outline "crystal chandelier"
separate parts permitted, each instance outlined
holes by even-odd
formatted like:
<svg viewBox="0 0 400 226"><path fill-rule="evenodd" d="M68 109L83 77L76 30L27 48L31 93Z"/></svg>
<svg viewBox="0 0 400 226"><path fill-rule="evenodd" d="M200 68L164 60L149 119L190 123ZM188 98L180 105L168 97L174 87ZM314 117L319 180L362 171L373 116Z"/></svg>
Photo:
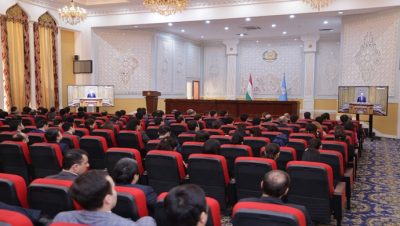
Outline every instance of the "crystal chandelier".
<svg viewBox="0 0 400 226"><path fill-rule="evenodd" d="M186 8L190 0L144 0L142 4L153 12L156 12L162 15L167 16L174 14L183 10Z"/></svg>
<svg viewBox="0 0 400 226"><path fill-rule="evenodd" d="M308 4L314 9L318 9L319 12L321 8L326 7L334 0L304 0L302 1Z"/></svg>
<svg viewBox="0 0 400 226"><path fill-rule="evenodd" d="M86 19L87 15L86 10L77 6L76 8L73 0L71 0L69 8L68 6L65 6L61 9L59 9L59 15L62 20L66 23L73 25L75 25Z"/></svg>

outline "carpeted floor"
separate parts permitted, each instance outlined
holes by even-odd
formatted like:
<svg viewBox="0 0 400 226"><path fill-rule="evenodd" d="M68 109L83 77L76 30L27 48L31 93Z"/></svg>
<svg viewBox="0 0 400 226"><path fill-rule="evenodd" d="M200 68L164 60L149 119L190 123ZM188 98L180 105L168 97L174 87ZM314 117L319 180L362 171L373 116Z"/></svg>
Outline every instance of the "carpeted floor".
<svg viewBox="0 0 400 226"><path fill-rule="evenodd" d="M364 225L379 226L383 225L388 226L400 225L400 140L383 138L380 140L370 141L369 139L364 141L364 150L359 161L359 167L357 173L357 178L353 188L351 207L350 211L346 210L342 224L343 226L358 225ZM222 218L222 226L231 226L229 215ZM330 225L336 225L336 221L333 219Z"/></svg>

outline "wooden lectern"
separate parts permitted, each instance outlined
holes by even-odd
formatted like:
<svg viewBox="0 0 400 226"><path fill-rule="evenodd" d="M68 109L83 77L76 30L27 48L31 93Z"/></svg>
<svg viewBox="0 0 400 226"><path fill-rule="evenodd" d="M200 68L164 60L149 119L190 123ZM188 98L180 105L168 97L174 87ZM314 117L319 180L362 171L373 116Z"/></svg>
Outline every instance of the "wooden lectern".
<svg viewBox="0 0 400 226"><path fill-rule="evenodd" d="M157 91L143 91L142 95L145 97L146 97L146 104L147 112L150 113L151 113L157 110L158 98L158 96L161 96L161 93Z"/></svg>

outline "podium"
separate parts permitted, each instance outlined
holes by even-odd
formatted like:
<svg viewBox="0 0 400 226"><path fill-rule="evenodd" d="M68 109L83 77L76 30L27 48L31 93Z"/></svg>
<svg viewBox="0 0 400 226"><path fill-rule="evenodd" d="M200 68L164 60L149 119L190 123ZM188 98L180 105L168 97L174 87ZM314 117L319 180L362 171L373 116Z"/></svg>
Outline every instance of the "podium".
<svg viewBox="0 0 400 226"><path fill-rule="evenodd" d="M374 112L374 105L369 103L350 103L349 106L349 113L354 114L361 114L372 115Z"/></svg>
<svg viewBox="0 0 400 226"><path fill-rule="evenodd" d="M84 99L80 99L80 106L88 107L89 106L97 107L101 107L103 102L103 99L97 98L82 98Z"/></svg>
<svg viewBox="0 0 400 226"><path fill-rule="evenodd" d="M145 97L146 97L146 104L147 112L151 113L157 110L158 98L158 96L161 96L161 93L157 91L143 91L142 95Z"/></svg>

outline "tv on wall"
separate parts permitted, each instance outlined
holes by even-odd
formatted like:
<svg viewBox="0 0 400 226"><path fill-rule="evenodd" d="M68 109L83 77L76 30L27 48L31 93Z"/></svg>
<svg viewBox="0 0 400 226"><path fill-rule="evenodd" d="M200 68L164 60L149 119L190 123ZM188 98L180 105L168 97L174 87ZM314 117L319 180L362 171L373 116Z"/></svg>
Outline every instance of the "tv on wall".
<svg viewBox="0 0 400 226"><path fill-rule="evenodd" d="M346 113L368 115L373 115L386 116L388 111L388 86L339 86L338 99L338 113Z"/></svg>
<svg viewBox="0 0 400 226"><path fill-rule="evenodd" d="M68 86L68 106L75 107L101 107L114 106L114 86L110 85L99 85L95 86L95 85L84 86L76 85Z"/></svg>

